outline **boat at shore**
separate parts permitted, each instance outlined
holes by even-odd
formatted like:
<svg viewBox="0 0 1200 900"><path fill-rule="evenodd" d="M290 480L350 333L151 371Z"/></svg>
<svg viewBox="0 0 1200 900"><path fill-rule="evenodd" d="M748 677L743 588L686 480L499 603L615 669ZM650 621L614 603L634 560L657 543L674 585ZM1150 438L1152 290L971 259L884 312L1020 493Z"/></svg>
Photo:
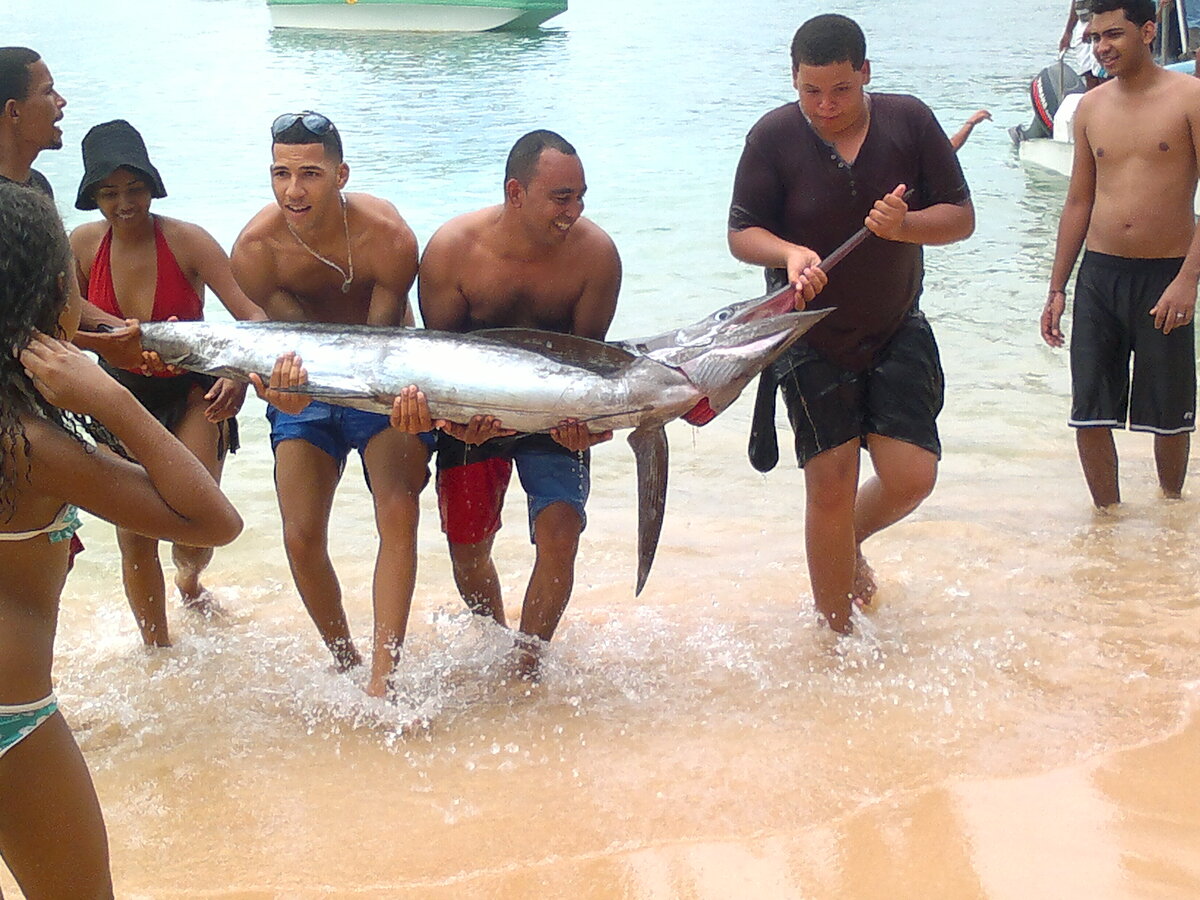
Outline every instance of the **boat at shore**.
<svg viewBox="0 0 1200 900"><path fill-rule="evenodd" d="M273 28L370 31L464 32L533 30L568 8L567 0L267 0Z"/></svg>

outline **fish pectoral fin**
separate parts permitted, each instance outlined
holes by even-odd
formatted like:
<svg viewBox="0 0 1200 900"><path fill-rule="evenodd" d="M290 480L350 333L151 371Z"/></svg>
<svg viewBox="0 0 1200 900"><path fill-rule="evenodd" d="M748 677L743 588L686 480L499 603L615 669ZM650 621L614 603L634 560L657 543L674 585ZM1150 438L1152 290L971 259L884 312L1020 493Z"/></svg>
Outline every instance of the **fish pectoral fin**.
<svg viewBox="0 0 1200 900"><path fill-rule="evenodd" d="M635 455L637 478L638 516L638 569L635 596L640 594L647 580L655 555L664 521L668 470L668 446L665 429L659 426L640 426L629 435L628 441Z"/></svg>

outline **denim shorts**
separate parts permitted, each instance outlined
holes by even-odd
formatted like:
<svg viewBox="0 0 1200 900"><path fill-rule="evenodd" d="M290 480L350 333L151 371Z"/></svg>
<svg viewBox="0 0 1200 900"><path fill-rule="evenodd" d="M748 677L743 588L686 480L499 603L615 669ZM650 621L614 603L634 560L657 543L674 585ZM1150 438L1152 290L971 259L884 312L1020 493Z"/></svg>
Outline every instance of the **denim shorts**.
<svg viewBox="0 0 1200 900"><path fill-rule="evenodd" d="M298 414L287 414L268 404L267 416L271 424L271 441L273 451L281 441L293 439L304 440L326 453L343 466L351 449L357 449L361 455L370 440L391 425L387 415L314 401ZM435 437L431 431L418 435L427 448L433 450Z"/></svg>

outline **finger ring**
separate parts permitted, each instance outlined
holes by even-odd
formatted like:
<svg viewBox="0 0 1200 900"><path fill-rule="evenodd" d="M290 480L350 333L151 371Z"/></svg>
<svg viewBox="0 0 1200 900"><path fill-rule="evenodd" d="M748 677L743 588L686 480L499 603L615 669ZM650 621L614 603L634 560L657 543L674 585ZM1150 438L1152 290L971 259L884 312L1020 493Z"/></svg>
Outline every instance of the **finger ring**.
<svg viewBox="0 0 1200 900"><path fill-rule="evenodd" d="M1186 318L1185 313L1181 312L1177 312L1176 314L1176 318L1181 319Z"/></svg>

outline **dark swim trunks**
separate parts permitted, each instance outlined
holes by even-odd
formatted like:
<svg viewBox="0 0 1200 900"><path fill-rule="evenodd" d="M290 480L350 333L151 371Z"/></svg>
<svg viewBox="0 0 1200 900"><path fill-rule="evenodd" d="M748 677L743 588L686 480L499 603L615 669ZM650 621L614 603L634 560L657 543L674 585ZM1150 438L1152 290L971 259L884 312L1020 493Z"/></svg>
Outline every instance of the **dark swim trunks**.
<svg viewBox="0 0 1200 900"><path fill-rule="evenodd" d="M1149 312L1181 269L1181 258L1150 259L1127 258L1086 251L1077 276L1070 349L1072 404L1069 424L1073 427L1120 427L1166 435L1193 431L1196 405L1195 341L1193 324L1175 327L1168 335L1157 329ZM1130 354L1134 359L1130 381Z"/></svg>
<svg viewBox="0 0 1200 900"><path fill-rule="evenodd" d="M848 442L875 434L913 444L941 457L941 445L935 420L943 405L944 379L933 331L922 313L914 309L894 336L866 371L858 372L838 366L804 344L797 344L787 359L791 369L779 378L794 433L797 461L801 467L817 455Z"/></svg>
<svg viewBox="0 0 1200 900"><path fill-rule="evenodd" d="M167 430L174 434L185 414L191 390L195 386L206 392L218 381L215 377L198 373L187 373L175 376L147 376L113 367L101 359L100 364L114 379L126 387ZM232 417L219 424L218 457L223 458L226 453L236 453L240 447L237 419Z"/></svg>

